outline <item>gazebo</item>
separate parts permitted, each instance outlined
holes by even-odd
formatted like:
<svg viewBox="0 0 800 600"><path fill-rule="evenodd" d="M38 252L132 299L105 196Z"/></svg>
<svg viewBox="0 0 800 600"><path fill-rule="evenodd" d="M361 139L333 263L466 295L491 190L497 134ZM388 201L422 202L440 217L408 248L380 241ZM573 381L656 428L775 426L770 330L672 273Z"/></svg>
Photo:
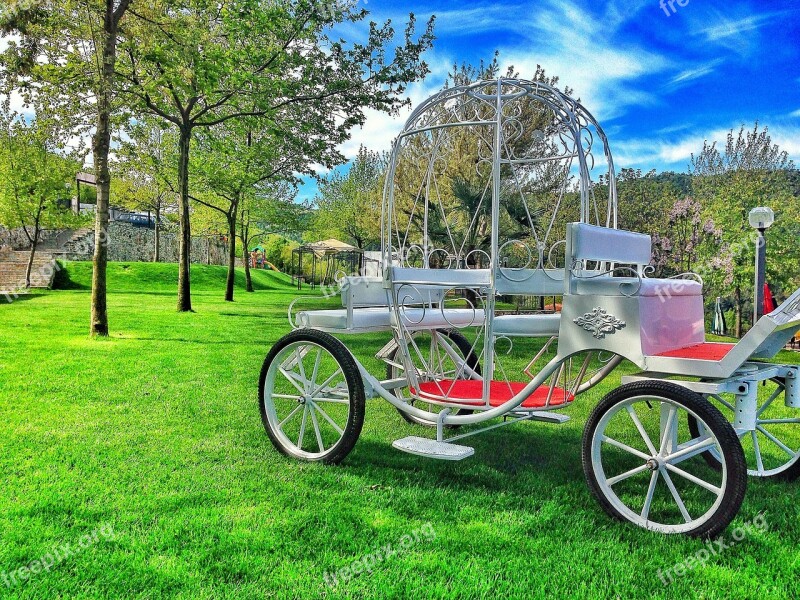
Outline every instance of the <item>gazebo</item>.
<svg viewBox="0 0 800 600"><path fill-rule="evenodd" d="M293 250L292 255L292 281L297 283L299 290L306 279L303 261L304 255L311 255L311 272L308 280L313 290L318 283L325 286L333 282L337 272L342 271L348 274L360 273L363 267L364 251L356 247L333 238L303 245ZM318 262L320 267L318 276ZM297 261L295 266L295 256Z"/></svg>

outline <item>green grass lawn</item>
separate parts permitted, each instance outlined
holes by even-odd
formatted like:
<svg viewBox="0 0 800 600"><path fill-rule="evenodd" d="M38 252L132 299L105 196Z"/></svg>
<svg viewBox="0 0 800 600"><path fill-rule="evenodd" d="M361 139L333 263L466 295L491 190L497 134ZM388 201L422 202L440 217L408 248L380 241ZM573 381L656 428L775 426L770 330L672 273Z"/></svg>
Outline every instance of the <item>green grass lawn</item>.
<svg viewBox="0 0 800 600"><path fill-rule="evenodd" d="M726 535L765 512L767 526L665 586L658 575L707 547L703 541L655 534L611 520L589 494L579 461L583 422L598 399L619 384L619 372L568 408L572 420L561 426L525 422L469 439L476 455L458 464L428 460L392 450L391 441L409 435L430 435L429 430L407 424L384 400L368 400L364 433L342 465L331 467L288 460L275 451L262 428L257 402L257 380L262 361L272 344L290 330L285 311L296 294L284 276L270 272L254 272L256 294L237 290L236 303L223 302L224 268L193 266L193 314L175 312L176 265L110 264L109 272L110 339L88 339L90 264L72 262L59 276L60 290L32 293L0 307L0 472L0 575L12 572L69 543L74 553L18 585L0 583L0 598L494 598L795 598L800 567L800 485L751 481L742 510ZM324 576L390 544L396 551L372 569L329 587ZM385 334L352 336L345 341L376 375L384 371L372 356L387 340ZM524 365L534 347L520 343L514 347Z"/></svg>

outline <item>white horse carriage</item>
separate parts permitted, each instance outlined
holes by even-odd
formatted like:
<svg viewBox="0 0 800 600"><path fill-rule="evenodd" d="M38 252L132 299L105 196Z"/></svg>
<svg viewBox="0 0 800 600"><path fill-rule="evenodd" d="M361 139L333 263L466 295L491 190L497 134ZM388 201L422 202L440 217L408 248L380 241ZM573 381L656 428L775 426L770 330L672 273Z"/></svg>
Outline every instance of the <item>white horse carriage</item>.
<svg viewBox="0 0 800 600"><path fill-rule="evenodd" d="M800 330L800 289L734 345L705 341L702 281L691 273L667 279L652 278L650 236L617 229L617 202L613 161L603 129L580 103L544 83L502 78L444 90L416 108L394 144L385 185L382 222L383 278L347 277L341 280L342 309L288 310L294 330L277 342L266 357L260 379L260 406L265 429L278 450L297 459L338 463L352 450L362 428L366 398L379 396L393 405L408 422L430 427L431 434L397 439L395 449L426 457L456 461L474 454L461 440L480 432L525 420L562 424L575 398L595 386L626 359L639 369L598 403L584 428L582 460L590 490L611 516L660 532L713 537L737 515L745 493L747 477L793 479L800 475L800 391L797 366L766 363ZM384 331L392 337L375 356L386 364L386 378L374 377L336 335ZM510 301L526 302L543 297L562 298L561 312L503 311Z"/></svg>

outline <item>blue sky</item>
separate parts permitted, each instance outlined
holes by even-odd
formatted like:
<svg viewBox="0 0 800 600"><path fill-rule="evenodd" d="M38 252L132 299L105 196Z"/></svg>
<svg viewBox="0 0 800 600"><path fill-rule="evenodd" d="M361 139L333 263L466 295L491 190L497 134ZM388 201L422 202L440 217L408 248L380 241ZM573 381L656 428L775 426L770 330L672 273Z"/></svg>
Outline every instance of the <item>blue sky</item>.
<svg viewBox="0 0 800 600"><path fill-rule="evenodd" d="M426 56L432 72L425 81L410 88L409 95L414 106L439 89L454 62L476 64L499 50L502 66L513 64L523 78L533 74L538 63L572 89L606 129L617 166L685 172L691 153L701 150L704 139L723 141L728 130L757 121L768 126L774 140L800 165L800 0L760 1L681 0L661 8L659 0L596 1L574 0L504 0L499 2L359 0L375 20L392 19L401 31L409 12L414 12L422 24L432 14L437 15L435 48ZM348 158L353 157L361 143L373 150L386 150L410 112L404 110L398 118L371 112L363 129L354 129L352 139L341 148ZM346 40L362 36L366 23L342 29ZM300 189L300 200L313 198L317 187L310 181Z"/></svg>

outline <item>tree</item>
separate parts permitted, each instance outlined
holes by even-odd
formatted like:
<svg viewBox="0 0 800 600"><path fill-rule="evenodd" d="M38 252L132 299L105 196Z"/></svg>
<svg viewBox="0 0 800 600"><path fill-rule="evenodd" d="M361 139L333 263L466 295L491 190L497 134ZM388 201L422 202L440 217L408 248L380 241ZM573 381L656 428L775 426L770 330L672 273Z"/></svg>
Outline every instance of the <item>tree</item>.
<svg viewBox="0 0 800 600"><path fill-rule="evenodd" d="M265 3L260 0L240 0L234 3L221 3L204 0L158 0L130 11L136 18L127 25L124 52L118 71L135 110L154 114L177 128L179 140L178 185L181 224L178 305L180 311L191 310L189 262L190 227L189 184L190 151L195 130L214 128L228 121L249 117L262 119L271 128L275 137L316 140L308 147L307 159L331 166L325 155L347 138L351 128L364 123L366 107L392 113L408 101L403 99L406 84L424 77L429 69L420 56L433 44L432 20L422 35L415 38L415 19L411 14L403 42L392 55L385 50L396 35L389 21L381 26L371 22L365 43L349 43L327 36L334 24L361 22L368 13L355 7L355 3L336 3L334 11L314 0ZM342 157L335 153L331 154L341 163Z"/></svg>
<svg viewBox="0 0 800 600"><path fill-rule="evenodd" d="M160 262L160 236L165 209L175 206L174 168L177 146L174 136L164 130L159 122L146 117L129 123L126 129L127 137L122 139L116 153L118 161L114 168L120 173L113 190L122 205L138 210L146 210L154 215L154 239L153 262Z"/></svg>
<svg viewBox="0 0 800 600"><path fill-rule="evenodd" d="M225 296L226 301L234 301L237 224L243 214L242 206L246 198L254 198L268 188L269 184L281 178L293 178L293 173L310 169L306 155L308 140L294 145L293 139L276 139L269 128L256 129L263 122L250 118L225 121L213 131L206 131L198 137L194 157L193 165L199 187L205 192L190 197L207 208L217 211L224 217L228 234L228 269ZM265 203L251 202L252 207L267 210ZM244 241L244 255L249 242ZM249 223L249 218L242 220L242 224Z"/></svg>
<svg viewBox="0 0 800 600"><path fill-rule="evenodd" d="M346 174L334 172L320 181L316 200L315 229L322 236L344 238L361 250L380 241L381 200L387 160L385 155L369 151L362 146Z"/></svg>
<svg viewBox="0 0 800 600"><path fill-rule="evenodd" d="M8 228L21 228L30 244L30 251L25 276L25 287L30 288L32 269L41 234L45 230L63 227L75 222L79 219L70 209L69 184L78 169L79 162L64 155L65 150L57 119L49 118L45 107L39 106L35 117L27 118L9 110L9 102L6 98L0 116L0 224Z"/></svg>
<svg viewBox="0 0 800 600"><path fill-rule="evenodd" d="M239 235L243 251L243 264L245 271L247 293L254 291L250 270L249 250L254 243L262 241L268 236L278 233L287 234L300 231L304 223L303 217L309 209L307 206L293 202L296 190L293 184L287 181L278 181L260 185L258 190L246 197L243 202L240 213Z"/></svg>
<svg viewBox="0 0 800 600"><path fill-rule="evenodd" d="M797 239L798 203L792 192L789 175L795 168L787 153L773 143L766 127L760 130L757 122L750 131L741 126L737 136L732 129L728 134L724 148L721 152L714 143L705 142L700 153L692 156L690 171L693 176L694 196L701 201L708 216L712 217L722 233L722 245L709 262L709 267L705 270L711 283L721 295L733 294L735 317L735 334L741 337L743 326L743 312L753 287L755 246L753 232L748 222L748 212L758 205L772 206L776 211L776 222L769 232L771 260L768 261L767 278L772 284L787 285L797 271L798 261Z"/></svg>
<svg viewBox="0 0 800 600"><path fill-rule="evenodd" d="M30 94L63 100L62 116L65 120L72 118L85 123L88 116L94 123L95 130L92 140L94 167L97 180L97 197L93 267L90 332L92 336L108 336L106 265L108 258L106 241L109 218L109 200L110 182L109 159L118 39L121 24L133 0L63 0L59 2L40 2L20 3L19 10L0 13L0 32L19 35L20 41L10 43L2 58L6 91L15 86L20 86Z"/></svg>

